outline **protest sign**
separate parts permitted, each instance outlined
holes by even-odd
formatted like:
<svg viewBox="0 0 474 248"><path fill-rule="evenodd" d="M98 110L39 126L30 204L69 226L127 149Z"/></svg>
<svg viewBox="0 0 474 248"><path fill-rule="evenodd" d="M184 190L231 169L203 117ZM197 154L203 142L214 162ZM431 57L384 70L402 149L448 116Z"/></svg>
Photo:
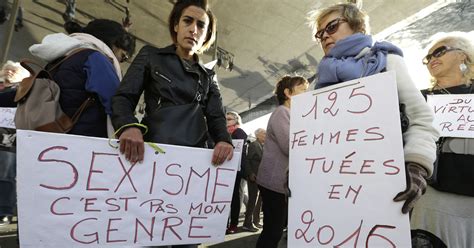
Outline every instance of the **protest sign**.
<svg viewBox="0 0 474 248"><path fill-rule="evenodd" d="M233 138L232 143L234 147L234 152L242 153L244 146L244 140L242 139L234 139ZM241 157L242 157L241 155L237 158L236 158L238 161L238 171L241 171Z"/></svg>
<svg viewBox="0 0 474 248"><path fill-rule="evenodd" d="M18 130L18 192L19 230L21 247L96 247L113 246L128 247L175 244L196 244L206 242L222 242L224 238L237 167L237 159L227 161L219 167L211 166L212 150L157 144L165 153L154 152L157 149L145 144L145 157L143 163L130 164L116 148L111 147L106 139ZM240 153L234 153L234 157L239 157Z"/></svg>
<svg viewBox="0 0 474 248"><path fill-rule="evenodd" d="M427 95L427 101L434 113L435 119L434 117L433 126L439 131L441 136L446 137L474 138L474 94L447 94L443 95Z"/></svg>
<svg viewBox="0 0 474 248"><path fill-rule="evenodd" d="M291 107L289 185L290 189L288 247L411 247L408 215L401 214L402 203L392 201L396 194L406 189L403 148L399 115L397 91L394 72L388 72L360 79L338 84L292 97Z"/></svg>
<svg viewBox="0 0 474 248"><path fill-rule="evenodd" d="M16 112L16 108L0 108L0 127L9 128L15 129L14 117Z"/></svg>

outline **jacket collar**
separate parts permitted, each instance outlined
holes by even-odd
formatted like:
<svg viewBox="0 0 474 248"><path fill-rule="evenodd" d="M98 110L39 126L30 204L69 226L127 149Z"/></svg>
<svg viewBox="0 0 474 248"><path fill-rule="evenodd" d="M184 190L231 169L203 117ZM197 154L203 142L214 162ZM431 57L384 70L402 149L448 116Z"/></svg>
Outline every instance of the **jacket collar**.
<svg viewBox="0 0 474 248"><path fill-rule="evenodd" d="M158 51L159 54L173 54L177 56L178 56L176 53L176 46L173 44L163 48L159 48ZM194 54L194 59L199 62L197 63L202 70L203 71L207 74L209 75L213 75L215 73L214 71L209 69L204 66L200 57L196 54ZM185 70L188 71L193 71L192 68L186 68L185 66Z"/></svg>

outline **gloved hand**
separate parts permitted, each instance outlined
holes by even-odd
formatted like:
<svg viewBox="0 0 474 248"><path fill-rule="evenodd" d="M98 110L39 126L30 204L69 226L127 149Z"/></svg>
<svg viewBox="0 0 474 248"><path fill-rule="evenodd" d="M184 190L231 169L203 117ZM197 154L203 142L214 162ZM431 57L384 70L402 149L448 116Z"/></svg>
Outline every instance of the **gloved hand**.
<svg viewBox="0 0 474 248"><path fill-rule="evenodd" d="M397 194L393 200L396 202L401 201L405 201L401 211L405 214L409 212L414 206L417 200L425 193L427 185L426 178L428 173L422 166L416 163L412 162L408 162L406 165L406 170L407 186L406 190Z"/></svg>

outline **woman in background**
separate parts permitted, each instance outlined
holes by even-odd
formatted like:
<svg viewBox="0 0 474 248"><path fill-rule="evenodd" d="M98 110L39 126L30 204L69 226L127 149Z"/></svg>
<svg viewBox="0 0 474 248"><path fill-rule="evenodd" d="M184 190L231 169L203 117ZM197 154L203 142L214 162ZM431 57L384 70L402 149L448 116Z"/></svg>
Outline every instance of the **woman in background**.
<svg viewBox="0 0 474 248"><path fill-rule="evenodd" d="M411 218L412 229L417 229L430 232L439 238L449 247L456 247L463 248L474 247L474 138L455 138L441 137L438 143L439 148L437 173L433 175L434 183L428 187L426 193L415 206ZM424 95L463 94L474 94L474 42L474 37L462 32L453 32L451 33L443 33L435 36L423 61L432 76L432 87L421 91Z"/></svg>
<svg viewBox="0 0 474 248"><path fill-rule="evenodd" d="M309 83L305 78L298 76L293 77L289 76L285 76L276 84L275 94L279 105L273 112L268 121L267 131L262 159L257 177L257 183L262 196L263 208L263 228L256 245L257 248L276 248L281 238L286 223L289 193L288 184L289 160L289 139L290 117L291 98L294 96L304 92L308 89Z"/></svg>
<svg viewBox="0 0 474 248"><path fill-rule="evenodd" d="M71 118L87 99L93 97L88 106L82 113L77 122L68 134L82 135L96 137L109 137L114 133L109 119L112 113L111 100L119 86L122 75L120 64L133 55L135 47L135 39L117 22L105 19L97 19L90 22L84 27L77 25L65 25L69 34L59 33L47 35L40 44L35 44L29 48L30 53L42 59L49 64L45 67L51 74L55 82L59 85L61 92L59 101L62 111ZM70 54L70 57L58 65L61 60Z"/></svg>

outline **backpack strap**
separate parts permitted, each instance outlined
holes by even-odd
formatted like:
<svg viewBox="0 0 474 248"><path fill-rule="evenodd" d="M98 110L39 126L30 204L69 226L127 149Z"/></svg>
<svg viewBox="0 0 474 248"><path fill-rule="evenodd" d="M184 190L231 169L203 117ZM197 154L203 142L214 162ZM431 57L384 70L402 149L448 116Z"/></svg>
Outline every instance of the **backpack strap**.
<svg viewBox="0 0 474 248"><path fill-rule="evenodd" d="M91 96L85 100L71 118L64 114L54 121L41 126L36 128L35 130L37 131L50 132L67 133L68 132L72 129L79 119L84 110L88 108L89 106L95 102L95 99Z"/></svg>
<svg viewBox="0 0 474 248"><path fill-rule="evenodd" d="M61 64L74 55L82 51L87 50L94 50L87 48L83 48L81 49L77 49L73 51L56 63L50 68L46 70L40 65L32 60L24 59L20 62L21 66L28 70L30 72L31 76L23 80L17 89L17 93L15 97L15 102L18 102L25 98L31 89L36 78L38 77L42 78L45 77L50 79L54 81L52 76L51 71L57 68ZM89 96L80 106L73 115L72 117L67 116L66 114L62 114L59 118L54 121L41 126L36 128L37 131L52 132L67 133L72 129L79 119L84 110L88 108L92 104L96 101L93 96ZM43 68L37 73L31 68L30 64Z"/></svg>
<svg viewBox="0 0 474 248"><path fill-rule="evenodd" d="M36 78L43 78L45 77L54 80L50 72L72 56L82 51L87 50L94 50L87 48L82 48L74 50L69 54L53 65L49 70L45 70L40 64L32 60L28 59L22 59L20 63L22 67L29 71L30 77L24 78L17 88L17 92L14 99L15 102L19 102L27 96L31 89ZM33 65L42 69L37 72L29 65Z"/></svg>
<svg viewBox="0 0 474 248"><path fill-rule="evenodd" d="M74 55L80 52L87 50L92 50L96 51L94 49L86 48L82 48L74 50L61 59L59 62L57 62L49 68L48 68L47 72L49 73L51 72L68 59Z"/></svg>

